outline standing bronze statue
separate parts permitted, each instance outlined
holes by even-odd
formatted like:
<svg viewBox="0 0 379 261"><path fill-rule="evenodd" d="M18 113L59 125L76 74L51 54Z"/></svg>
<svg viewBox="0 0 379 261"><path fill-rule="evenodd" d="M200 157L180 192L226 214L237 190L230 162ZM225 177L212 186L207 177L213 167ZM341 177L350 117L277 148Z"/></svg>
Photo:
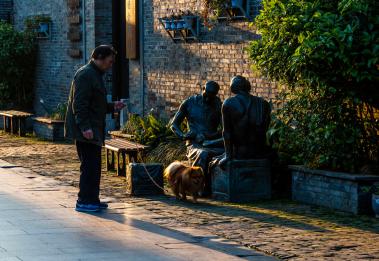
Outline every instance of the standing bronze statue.
<svg viewBox="0 0 379 261"><path fill-rule="evenodd" d="M270 104L262 98L255 96L249 94L251 87L250 82L242 76L235 76L231 81L231 85L230 86L233 96L225 100L222 107L223 136L225 149L225 153L219 163L223 169L226 163L232 159L252 159L265 158L268 153L268 148L266 145L266 133L270 123L271 113Z"/></svg>
<svg viewBox="0 0 379 261"><path fill-rule="evenodd" d="M170 128L177 136L186 141L187 149L187 156L193 166L198 166L202 168L206 177L206 184L203 196L208 196L211 192L211 180L208 171L209 162L214 157L223 153L224 149L221 142L219 142L221 137L221 131L219 128L221 124L221 100L217 96L219 89L219 85L213 81L208 81L203 89L202 94L195 95L188 98L181 104L179 109L170 123ZM187 119L189 132L183 133L180 127L185 118Z"/></svg>

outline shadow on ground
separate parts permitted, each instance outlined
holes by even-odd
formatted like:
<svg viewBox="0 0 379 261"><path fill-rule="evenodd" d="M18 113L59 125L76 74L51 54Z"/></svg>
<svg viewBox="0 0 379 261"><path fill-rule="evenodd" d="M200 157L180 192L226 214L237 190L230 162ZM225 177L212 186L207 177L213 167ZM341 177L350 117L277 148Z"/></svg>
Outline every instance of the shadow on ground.
<svg viewBox="0 0 379 261"><path fill-rule="evenodd" d="M379 233L379 221L373 217L361 215L359 216L344 212L336 211L321 207L309 205L304 205L288 200L272 200L258 201L253 203L247 204L221 203L210 200L201 200L199 204L194 204L188 201L186 202L176 200L171 196L166 195L164 196L144 196L144 200L148 199L152 201L157 201L171 206L184 207L192 210L205 212L233 218L247 218L266 223L309 231L320 232L327 232L332 230L341 226L353 228L372 232Z"/></svg>

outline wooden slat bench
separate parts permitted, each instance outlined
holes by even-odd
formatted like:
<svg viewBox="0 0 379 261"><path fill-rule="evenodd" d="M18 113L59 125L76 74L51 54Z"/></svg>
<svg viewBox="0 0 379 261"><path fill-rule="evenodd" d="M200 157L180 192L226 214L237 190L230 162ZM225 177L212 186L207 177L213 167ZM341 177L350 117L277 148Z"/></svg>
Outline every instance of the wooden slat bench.
<svg viewBox="0 0 379 261"><path fill-rule="evenodd" d="M140 158L142 158L144 152L147 147L143 145L123 139L116 138L113 138L105 140L105 149L106 165L107 171L114 170L115 160L115 153L117 153L117 158L116 162L117 170L117 176L126 176L126 165L132 162L138 162Z"/></svg>
<svg viewBox="0 0 379 261"><path fill-rule="evenodd" d="M25 136L26 132L26 120L27 118L32 116L33 114L25 112L13 110L8 110L10 111L0 111L0 116L4 117L3 118L3 128L5 132L8 132L14 134L19 134L19 136Z"/></svg>

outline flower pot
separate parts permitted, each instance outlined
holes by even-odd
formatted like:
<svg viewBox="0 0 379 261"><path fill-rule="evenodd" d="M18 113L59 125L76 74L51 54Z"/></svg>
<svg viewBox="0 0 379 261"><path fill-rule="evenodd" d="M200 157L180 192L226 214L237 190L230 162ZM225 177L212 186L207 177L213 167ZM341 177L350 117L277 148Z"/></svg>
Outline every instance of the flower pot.
<svg viewBox="0 0 379 261"><path fill-rule="evenodd" d="M243 5L243 0L231 0L231 7L234 8L242 7Z"/></svg>
<svg viewBox="0 0 379 261"><path fill-rule="evenodd" d="M176 30L177 27L175 22L173 20L171 23L171 30Z"/></svg>
<svg viewBox="0 0 379 261"><path fill-rule="evenodd" d="M379 218L379 195L377 194L372 194L372 208L375 214L376 218Z"/></svg>
<svg viewBox="0 0 379 261"><path fill-rule="evenodd" d="M184 28L184 22L182 21L178 21L176 27L176 29L180 30Z"/></svg>
<svg viewBox="0 0 379 261"><path fill-rule="evenodd" d="M183 25L185 29L191 29L193 24L193 19L194 21L193 17L185 16L183 18L184 22L183 22L184 24Z"/></svg>
<svg viewBox="0 0 379 261"><path fill-rule="evenodd" d="M42 33L47 33L49 29L49 24L47 23L40 23L39 26L39 32Z"/></svg>
<svg viewBox="0 0 379 261"><path fill-rule="evenodd" d="M170 21L166 20L162 21L164 22L164 26L166 30L170 30L171 29L171 25Z"/></svg>

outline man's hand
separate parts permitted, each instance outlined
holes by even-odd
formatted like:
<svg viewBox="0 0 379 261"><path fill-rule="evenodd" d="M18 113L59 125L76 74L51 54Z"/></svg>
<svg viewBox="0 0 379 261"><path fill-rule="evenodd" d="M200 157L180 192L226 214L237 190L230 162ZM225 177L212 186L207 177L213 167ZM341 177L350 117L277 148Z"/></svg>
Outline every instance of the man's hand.
<svg viewBox="0 0 379 261"><path fill-rule="evenodd" d="M92 129L88 129L88 130L82 132L82 133L84 137L85 138L89 140L92 140L93 138L93 133Z"/></svg>
<svg viewBox="0 0 379 261"><path fill-rule="evenodd" d="M125 107L127 105L121 101L115 101L114 103L114 107L115 111L119 111Z"/></svg>

